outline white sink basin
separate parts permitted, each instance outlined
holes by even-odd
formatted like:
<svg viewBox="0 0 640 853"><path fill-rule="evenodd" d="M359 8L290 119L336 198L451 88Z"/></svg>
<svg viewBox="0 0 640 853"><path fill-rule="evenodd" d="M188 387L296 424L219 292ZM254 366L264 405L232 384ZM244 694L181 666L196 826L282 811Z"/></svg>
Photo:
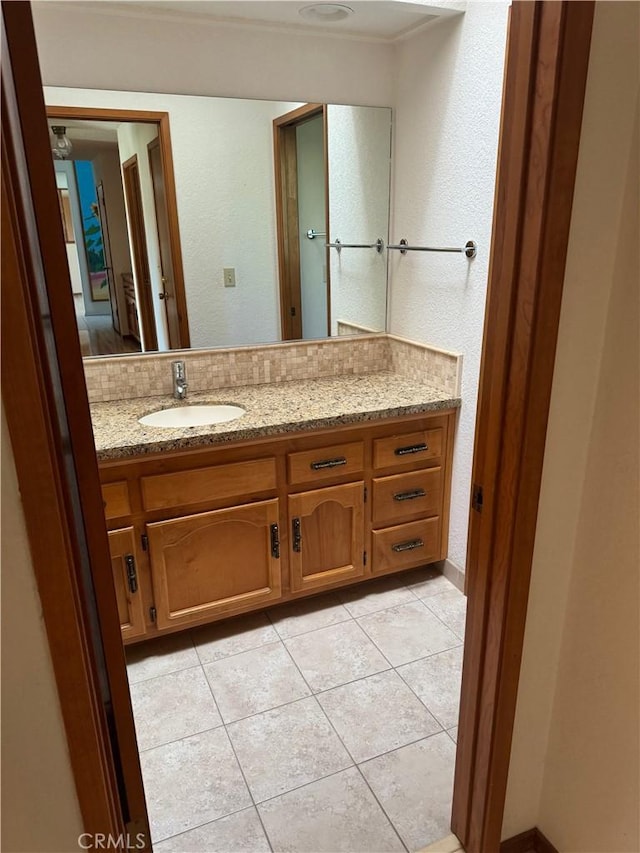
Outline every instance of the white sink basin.
<svg viewBox="0 0 640 853"><path fill-rule="evenodd" d="M241 406L231 405L195 405L178 406L158 411L140 418L138 422L146 426L172 428L182 428L218 424L230 421L238 418L245 414L245 410Z"/></svg>

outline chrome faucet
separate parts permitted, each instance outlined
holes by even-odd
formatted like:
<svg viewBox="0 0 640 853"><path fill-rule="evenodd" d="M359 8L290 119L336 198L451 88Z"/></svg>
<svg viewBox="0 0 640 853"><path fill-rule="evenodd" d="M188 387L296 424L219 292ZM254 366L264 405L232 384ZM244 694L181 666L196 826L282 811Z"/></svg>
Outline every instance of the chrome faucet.
<svg viewBox="0 0 640 853"><path fill-rule="evenodd" d="M175 398L179 400L183 400L186 398L188 385L186 378L184 361L172 361L172 371L174 387L173 393Z"/></svg>

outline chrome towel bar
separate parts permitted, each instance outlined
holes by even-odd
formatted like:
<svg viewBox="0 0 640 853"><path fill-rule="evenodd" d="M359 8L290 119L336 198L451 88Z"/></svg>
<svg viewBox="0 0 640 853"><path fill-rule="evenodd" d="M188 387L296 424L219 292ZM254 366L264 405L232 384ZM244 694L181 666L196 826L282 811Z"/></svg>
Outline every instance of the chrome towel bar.
<svg viewBox="0 0 640 853"><path fill-rule="evenodd" d="M477 244L473 241L468 241L463 248L451 247L434 247L412 246L408 244L407 240L403 238L398 245L387 245L388 250L398 250L403 255L410 251L429 252L438 252L463 253L470 259L475 257L477 253Z"/></svg>
<svg viewBox="0 0 640 853"><path fill-rule="evenodd" d="M380 255L384 249L384 242L382 238L378 238L375 243L369 244L349 244L341 242L337 237L334 242L330 242L324 245L330 248L335 248L339 254L341 250L345 248L360 248L364 249L375 248Z"/></svg>

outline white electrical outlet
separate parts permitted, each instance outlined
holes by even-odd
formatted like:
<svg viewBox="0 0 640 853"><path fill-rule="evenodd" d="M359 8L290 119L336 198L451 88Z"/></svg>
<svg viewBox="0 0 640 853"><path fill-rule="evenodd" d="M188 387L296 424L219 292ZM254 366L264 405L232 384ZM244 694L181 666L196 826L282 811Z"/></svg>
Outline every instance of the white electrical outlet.
<svg viewBox="0 0 640 853"><path fill-rule="evenodd" d="M235 268L223 268L223 278L225 287L236 287L236 277Z"/></svg>

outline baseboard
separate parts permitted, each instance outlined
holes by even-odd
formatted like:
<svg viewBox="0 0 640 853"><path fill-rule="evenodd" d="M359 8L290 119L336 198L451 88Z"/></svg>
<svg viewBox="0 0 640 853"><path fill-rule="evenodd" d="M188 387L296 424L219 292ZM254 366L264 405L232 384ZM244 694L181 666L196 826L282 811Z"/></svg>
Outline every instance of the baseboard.
<svg viewBox="0 0 640 853"><path fill-rule="evenodd" d="M440 564L442 574L460 591L464 593L465 591L465 572L455 564L448 559L444 559Z"/></svg>
<svg viewBox="0 0 640 853"><path fill-rule="evenodd" d="M500 853L559 853L554 846L544 835L539 829L534 828L504 841L500 844Z"/></svg>

